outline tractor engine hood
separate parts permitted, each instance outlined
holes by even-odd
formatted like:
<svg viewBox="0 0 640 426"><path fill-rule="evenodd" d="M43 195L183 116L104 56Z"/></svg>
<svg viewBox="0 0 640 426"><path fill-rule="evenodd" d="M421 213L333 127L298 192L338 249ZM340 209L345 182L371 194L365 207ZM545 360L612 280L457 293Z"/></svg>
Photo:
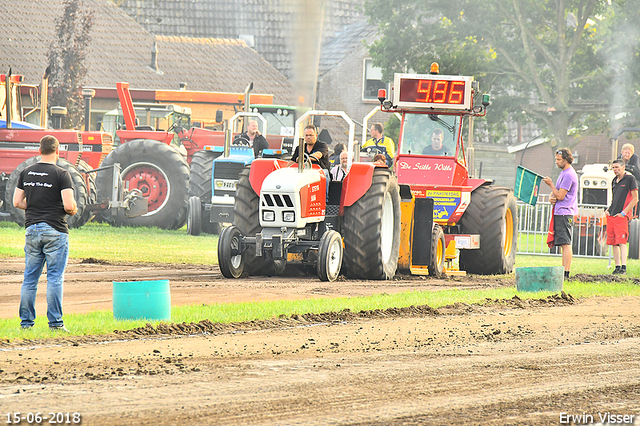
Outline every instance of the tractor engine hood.
<svg viewBox="0 0 640 426"><path fill-rule="evenodd" d="M307 223L318 222L324 219L326 204L326 179L322 169L316 168L299 173L297 169L286 167L272 172L264 180L261 188L260 199L260 221L262 227L287 227L304 228Z"/></svg>

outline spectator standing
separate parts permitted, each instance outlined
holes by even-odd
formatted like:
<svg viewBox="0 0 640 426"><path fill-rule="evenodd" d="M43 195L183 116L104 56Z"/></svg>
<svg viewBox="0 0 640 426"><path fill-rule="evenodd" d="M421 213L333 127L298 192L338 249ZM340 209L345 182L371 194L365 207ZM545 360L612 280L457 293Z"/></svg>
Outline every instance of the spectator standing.
<svg viewBox="0 0 640 426"><path fill-rule="evenodd" d="M38 281L46 262L47 268L47 316L50 330L68 332L63 322L62 306L64 273L67 264L69 244L66 216L78 213L70 173L56 164L59 157L59 141L53 136L44 136L40 141L40 158L39 162L26 168L19 177L13 200L14 206L25 210L25 267L19 311L22 329L31 329L34 325L36 316L35 305Z"/></svg>
<svg viewBox="0 0 640 426"><path fill-rule="evenodd" d="M562 264L564 267L564 274L565 278L569 277L571 263L572 261L572 233L574 216L578 213L577 204L578 179L575 171L571 165L573 161L573 157L569 148L562 148L555 151L555 163L561 170L560 174L555 185L549 176L542 179L552 190L549 200L553 206L554 236L553 245L562 247Z"/></svg>
<svg viewBox="0 0 640 426"><path fill-rule="evenodd" d="M268 142L264 136L260 133L258 128L258 124L255 120L251 120L248 124L247 131L239 134L234 138L233 144L236 145L248 144L249 146L253 148L255 158L257 158L261 155L263 150L269 148Z"/></svg>
<svg viewBox="0 0 640 426"><path fill-rule="evenodd" d="M340 163L334 166L330 171L332 181L342 181L348 173L347 164L348 166L348 155L347 151L342 151L340 155Z"/></svg>
<svg viewBox="0 0 640 426"><path fill-rule="evenodd" d="M621 154L618 158L624 159L625 167L625 171L631 173L636 180L636 183L640 182L640 159L636 153L635 155L635 146L629 143L627 143L622 146L621 150Z"/></svg>
<svg viewBox="0 0 640 426"><path fill-rule="evenodd" d="M616 265L613 274L626 274L628 230L628 225L629 219L632 215L632 211L638 201L638 186L635 178L630 174L625 172L625 165L623 159L618 159L613 162L612 168L616 177L612 181L612 191L613 195L611 204L605 211L607 218L607 244L612 246L613 257Z"/></svg>
<svg viewBox="0 0 640 426"><path fill-rule="evenodd" d="M395 143L391 138L384 136L384 126L380 123L374 123L371 127L370 131L372 138L365 142L362 148L363 150L367 148L374 147L382 154L385 155L387 167L391 168L393 164L393 160L395 156Z"/></svg>

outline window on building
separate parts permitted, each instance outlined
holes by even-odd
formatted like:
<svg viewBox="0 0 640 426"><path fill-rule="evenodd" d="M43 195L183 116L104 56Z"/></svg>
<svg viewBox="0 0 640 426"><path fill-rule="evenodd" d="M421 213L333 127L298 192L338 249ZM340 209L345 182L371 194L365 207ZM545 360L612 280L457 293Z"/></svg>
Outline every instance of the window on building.
<svg viewBox="0 0 640 426"><path fill-rule="evenodd" d="M388 89L388 84L382 81L382 69L378 67L373 66L373 61L369 58L364 60L364 69L363 100L377 100L379 89Z"/></svg>

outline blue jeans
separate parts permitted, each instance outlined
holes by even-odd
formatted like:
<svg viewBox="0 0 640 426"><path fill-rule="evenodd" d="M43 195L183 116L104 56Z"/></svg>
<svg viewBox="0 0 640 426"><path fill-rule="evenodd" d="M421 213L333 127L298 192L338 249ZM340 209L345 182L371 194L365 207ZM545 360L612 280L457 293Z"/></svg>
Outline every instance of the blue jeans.
<svg viewBox="0 0 640 426"><path fill-rule="evenodd" d="M27 227L25 235L25 267L24 278L21 290L21 296L19 312L22 327L33 327L36 316L35 304L38 282L46 261L47 269L47 316L50 327L59 327L63 325L62 315L62 307L64 272L67 264L69 244L68 234L59 232L46 223L38 223Z"/></svg>

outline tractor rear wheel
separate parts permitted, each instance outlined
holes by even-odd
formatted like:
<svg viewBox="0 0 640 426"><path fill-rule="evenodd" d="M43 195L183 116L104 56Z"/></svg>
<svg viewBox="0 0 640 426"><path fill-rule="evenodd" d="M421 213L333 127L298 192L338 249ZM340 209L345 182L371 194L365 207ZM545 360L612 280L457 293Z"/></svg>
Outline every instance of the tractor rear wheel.
<svg viewBox="0 0 640 426"><path fill-rule="evenodd" d="M114 215L107 212L102 216L109 222L117 226L141 226L158 227L164 229L178 229L185 224L187 217L187 210L189 179L189 168L183 156L174 149L163 143L152 140L134 140L121 145L107 156L103 162L102 167L120 163L123 185L128 185L129 190L139 189L148 201L148 213L138 217L129 218L122 214ZM97 185L100 197L110 198L113 168L99 172Z"/></svg>
<svg viewBox="0 0 640 426"><path fill-rule="evenodd" d="M399 252L401 218L399 189L396 178L385 168L375 168L373 175L371 185L365 194L351 206L344 208L343 234L344 238L344 264L347 276L351 278L370 279L392 279L396 272Z"/></svg>
<svg viewBox="0 0 640 426"><path fill-rule="evenodd" d="M246 167L240 172L235 197L234 212L235 224L243 236L253 237L258 233L262 231L259 218L259 198L253 189L249 180L250 168ZM244 252L244 269L250 275L278 275L278 272L282 273L286 265L286 260L269 261L261 257L255 256L255 246L249 246Z"/></svg>
<svg viewBox="0 0 640 426"><path fill-rule="evenodd" d="M241 252L240 247L240 242L242 235L238 228L235 226L230 226L225 228L224 228L220 235L218 243L218 261L221 272L226 278L239 278L242 274L244 270L244 253Z"/></svg>
<svg viewBox="0 0 640 426"><path fill-rule="evenodd" d="M434 226L431 238L431 256L428 268L429 275L440 278L444 275L444 271L445 253L446 249L444 232L441 226L436 224Z"/></svg>
<svg viewBox="0 0 640 426"><path fill-rule="evenodd" d="M78 228L85 224L88 219L85 215L86 206L89 202L86 185L83 176L73 164L64 159L60 158L56 164L70 173L74 191L74 196L78 209L77 213L72 216L67 216L67 223L69 228ZM40 160L40 156L36 156L28 159L21 163L11 174L7 183L5 191L5 199L9 201L7 206L7 210L10 214L13 221L21 226L25 226L25 211L17 208L13 206L13 194L17 185L18 179L21 172L28 167L36 163Z"/></svg>
<svg viewBox="0 0 640 426"><path fill-rule="evenodd" d="M629 227L628 240L629 244L628 249L628 259L640 259L640 219L634 217L629 223Z"/></svg>
<svg viewBox="0 0 640 426"><path fill-rule="evenodd" d="M324 233L319 243L317 269L318 274L321 281L327 281L331 282L335 281L338 277L341 269L343 256L343 249L341 235L335 231L331 230Z"/></svg>
<svg viewBox="0 0 640 426"><path fill-rule="evenodd" d="M195 196L199 197L202 205L211 203L212 195L212 177L213 161L216 157L215 152L205 151L199 151L194 153L190 167L189 192L189 196ZM215 222L210 222L210 218L201 212L202 221L201 222L201 231L208 234L217 234L220 229L219 223Z"/></svg>
<svg viewBox="0 0 640 426"><path fill-rule="evenodd" d="M517 228L516 201L511 189L503 187L482 186L472 192L471 201L460 221L462 234L480 234L480 249L466 250L460 250L460 269L472 273L487 275L512 273L514 267L517 245Z"/></svg>

